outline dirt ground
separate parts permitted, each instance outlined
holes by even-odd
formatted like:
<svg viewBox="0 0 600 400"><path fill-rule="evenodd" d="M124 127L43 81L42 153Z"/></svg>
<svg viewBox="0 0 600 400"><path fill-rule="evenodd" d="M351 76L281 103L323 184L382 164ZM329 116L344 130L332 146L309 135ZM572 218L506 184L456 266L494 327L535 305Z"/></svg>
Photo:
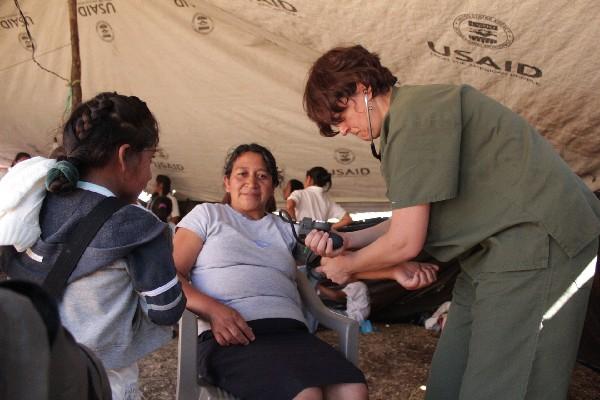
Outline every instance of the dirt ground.
<svg viewBox="0 0 600 400"><path fill-rule="evenodd" d="M360 336L360 366L367 378L370 392L370 399L375 400L418 400L424 398L424 392L429 365L437 340L436 335L419 326L407 324L374 324L376 332ZM140 362L140 386L145 400L175 400L176 375L177 340L175 338L171 343L147 357ZM572 378L568 400L581 400L600 399L600 374L577 363ZM335 334L329 330L317 333L320 337L332 344L336 342Z"/></svg>

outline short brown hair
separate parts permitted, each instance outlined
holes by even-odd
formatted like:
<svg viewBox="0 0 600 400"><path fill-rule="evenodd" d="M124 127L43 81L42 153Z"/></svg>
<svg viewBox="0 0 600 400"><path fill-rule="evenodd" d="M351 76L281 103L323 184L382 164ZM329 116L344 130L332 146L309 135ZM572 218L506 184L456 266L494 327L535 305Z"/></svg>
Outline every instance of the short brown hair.
<svg viewBox="0 0 600 400"><path fill-rule="evenodd" d="M351 97L357 91L357 83L361 83L366 86L371 88L373 97L386 92L398 81L387 68L381 65L378 54L370 52L360 45L349 47L337 47L330 50L317 59L311 68L304 92L304 107L308 117L318 125L321 134L328 137L336 135L331 126L342 122L339 114L345 110L344 99Z"/></svg>

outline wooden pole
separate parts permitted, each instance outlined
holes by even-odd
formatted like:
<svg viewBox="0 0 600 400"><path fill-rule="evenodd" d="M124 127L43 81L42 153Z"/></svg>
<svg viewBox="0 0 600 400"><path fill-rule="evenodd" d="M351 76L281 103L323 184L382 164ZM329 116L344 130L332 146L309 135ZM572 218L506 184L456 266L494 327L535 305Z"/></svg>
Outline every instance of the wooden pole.
<svg viewBox="0 0 600 400"><path fill-rule="evenodd" d="M77 15L77 0L68 0L70 31L72 56L71 77L72 94L71 105L71 110L74 110L82 101L81 78L81 64L79 46L78 24Z"/></svg>

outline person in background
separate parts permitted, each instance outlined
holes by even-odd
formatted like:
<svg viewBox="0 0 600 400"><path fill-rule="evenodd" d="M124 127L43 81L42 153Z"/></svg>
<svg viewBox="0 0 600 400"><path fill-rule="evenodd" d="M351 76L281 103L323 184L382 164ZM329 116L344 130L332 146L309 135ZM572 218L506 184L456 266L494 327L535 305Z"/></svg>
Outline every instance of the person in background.
<svg viewBox="0 0 600 400"><path fill-rule="evenodd" d="M171 233L174 234L176 225L168 219L172 212L172 202L170 198L166 196L158 196L154 199L153 199L151 211L163 222L168 224L170 229Z"/></svg>
<svg viewBox="0 0 600 400"><path fill-rule="evenodd" d="M20 162L31 158L31 156L29 153L23 152L18 152L15 157L11 164L11 167L13 167L18 163Z"/></svg>
<svg viewBox="0 0 600 400"><path fill-rule="evenodd" d="M242 399L341 399L356 400L368 398L364 375L338 351L308 332L296 283L296 264L297 244L289 225L276 216L267 212L266 207L281 179L276 162L271 152L263 146L254 143L241 145L228 154L224 169L224 182L226 193L223 204L205 203L197 206L181 220L174 241L174 258L188 301L188 309L210 323L210 330L204 332L198 337L199 367L218 386Z"/></svg>
<svg viewBox="0 0 600 400"><path fill-rule="evenodd" d="M283 196L284 200L287 200L292 192L299 190L304 189L304 186L302 182L296 179L290 179L285 186L283 190Z"/></svg>
<svg viewBox="0 0 600 400"><path fill-rule="evenodd" d="M101 93L76 107L66 122L63 131L64 158L59 161L37 157L14 166L1 183L17 181L26 189L35 173L46 176L46 191L41 188L43 202L31 202L26 196L32 191L20 190L26 194L15 202L15 206L2 214L2 220L10 215L32 223L9 226L0 232L1 267L11 279L22 279L42 283L53 266L54 261L73 230L87 214L106 197L117 197L128 204L116 211L101 227L71 274L59 306L61 321L77 340L96 353L106 368L114 400L134 400L139 398L137 361L171 340L170 326L177 322L185 309L186 299L176 275L172 254L172 244L163 224L146 210L136 205L137 198L151 177L150 167L159 139L157 122L145 103L136 97L110 93ZM39 233L30 244L21 240L35 229ZM35 221L28 220L33 214Z"/></svg>
<svg viewBox="0 0 600 400"><path fill-rule="evenodd" d="M353 135L372 144L373 155L381 161L381 169L393 211L391 219L376 226L355 232L342 233L345 247L334 253L328 236L313 230L305 240L308 246L323 257L321 271L336 282L344 282L356 273L388 267L413 258L423 250L440 261L458 260L461 266L447 320L432 361L426 392L426 399L565 399L588 302L600 231L600 203L551 146L523 117L468 85L399 85L389 69L382 65L378 56L358 45L331 49L316 60L309 73L304 94L305 110L324 136ZM372 140L378 138L381 147L378 153Z"/></svg>
<svg viewBox="0 0 600 400"><path fill-rule="evenodd" d="M181 220L181 216L177 199L173 196L171 188L171 180L168 176L164 175L157 175L155 179L155 185L154 192L152 198L148 204L148 208L152 210L152 206L154 199L158 196L166 196L171 200L172 204L172 211L169 217L169 221L177 224Z"/></svg>
<svg viewBox="0 0 600 400"><path fill-rule="evenodd" d="M299 221L306 217L308 217L314 220L325 221L334 218L339 220L331 226L334 230L350 224L352 220L348 212L336 203L330 199L326 192L331 188L332 182L330 173L322 167L316 166L307 171L304 185L304 189L296 190L290 193L286 200L287 211L293 219Z"/></svg>

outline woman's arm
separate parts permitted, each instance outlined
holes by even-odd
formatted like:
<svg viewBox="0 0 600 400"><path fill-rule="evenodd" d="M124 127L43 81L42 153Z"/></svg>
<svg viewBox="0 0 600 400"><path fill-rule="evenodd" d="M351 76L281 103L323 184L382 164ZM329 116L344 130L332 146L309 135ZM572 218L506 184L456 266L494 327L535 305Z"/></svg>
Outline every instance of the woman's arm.
<svg viewBox="0 0 600 400"><path fill-rule="evenodd" d="M352 223L352 219L347 211L338 222L332 225L332 229L336 230L351 223Z"/></svg>
<svg viewBox="0 0 600 400"><path fill-rule="evenodd" d="M418 255L424 245L429 219L430 204L425 204L394 210L390 222L379 228L381 224L367 230L361 237L369 239L375 237L378 232L386 227L388 228L383 234L365 247L355 252L351 252L332 258L323 258L321 270L331 279L338 283L343 283L350 279L351 275L360 272L384 269L400 264L413 258ZM332 245L325 233L312 231L307 237L305 242L312 251L321 255L333 254ZM355 239L358 235L349 235L350 247L357 247Z"/></svg>
<svg viewBox="0 0 600 400"><path fill-rule="evenodd" d="M175 234L174 241L173 256L178 276L187 299L187 308L208 321L211 325L211 329L218 343L223 346L241 344L246 345L255 338L251 328L237 311L220 303L211 297L202 293L189 283L189 275L203 246L203 241L197 234L185 228L179 228Z"/></svg>
<svg viewBox="0 0 600 400"><path fill-rule="evenodd" d="M286 205L287 211L293 220L296 221L296 217L295 210L296 204L294 200L288 198L286 201Z"/></svg>
<svg viewBox="0 0 600 400"><path fill-rule="evenodd" d="M437 280L437 276L438 266L433 264L413 261L408 261L396 266L379 270L375 270L357 273L353 275L352 279L363 280L376 280L381 279L394 280L403 287L408 290L415 290L430 285Z"/></svg>

